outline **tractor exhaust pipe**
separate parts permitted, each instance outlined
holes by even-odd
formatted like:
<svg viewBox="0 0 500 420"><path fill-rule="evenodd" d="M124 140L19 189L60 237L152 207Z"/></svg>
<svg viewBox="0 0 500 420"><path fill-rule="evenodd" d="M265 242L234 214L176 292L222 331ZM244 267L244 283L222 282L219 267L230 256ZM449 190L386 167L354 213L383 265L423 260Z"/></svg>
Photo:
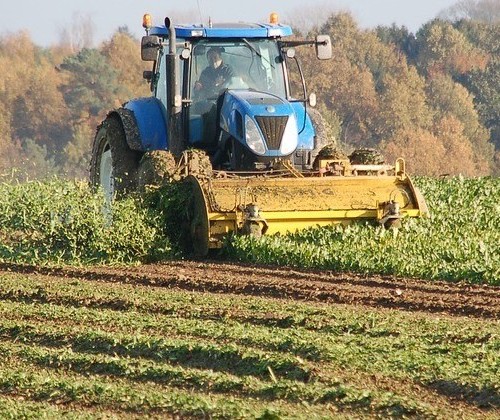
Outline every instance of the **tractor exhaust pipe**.
<svg viewBox="0 0 500 420"><path fill-rule="evenodd" d="M164 21L169 34L169 47L168 54L165 55L167 71L170 77L167 77L167 112L168 124L167 128L168 138L168 149L176 156L180 156L185 149L184 140L182 129L181 113L182 109L182 100L179 86L178 86L176 74L177 73L176 40L175 27L167 16Z"/></svg>

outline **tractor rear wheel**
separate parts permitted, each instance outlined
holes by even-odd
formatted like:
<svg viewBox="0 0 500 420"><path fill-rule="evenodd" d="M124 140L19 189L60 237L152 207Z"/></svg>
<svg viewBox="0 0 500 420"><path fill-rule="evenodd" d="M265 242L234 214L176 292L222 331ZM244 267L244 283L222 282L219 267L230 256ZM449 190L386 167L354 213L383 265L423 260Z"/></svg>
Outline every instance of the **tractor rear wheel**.
<svg viewBox="0 0 500 420"><path fill-rule="evenodd" d="M101 186L108 201L112 201L114 197L119 197L136 190L138 185L137 172L142 153L131 149L127 144L125 131L119 117L108 116L98 129L94 142L91 159L90 178L91 184L96 187Z"/></svg>

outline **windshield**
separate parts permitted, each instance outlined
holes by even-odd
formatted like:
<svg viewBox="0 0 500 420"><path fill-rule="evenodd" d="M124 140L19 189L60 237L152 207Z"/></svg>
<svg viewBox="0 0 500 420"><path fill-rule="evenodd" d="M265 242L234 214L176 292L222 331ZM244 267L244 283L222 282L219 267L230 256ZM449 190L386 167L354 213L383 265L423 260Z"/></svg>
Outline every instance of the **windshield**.
<svg viewBox="0 0 500 420"><path fill-rule="evenodd" d="M206 71L202 74L205 69L210 68L214 61L222 60L218 65L225 65L224 75L229 75L227 83L222 87L233 89L253 89L271 93L281 97L285 97L285 86L282 62L278 46L275 40L263 39L243 39L237 41L225 40L212 40L208 41L202 40L193 46L193 61L191 77L191 90L196 92L197 84L205 75L211 73ZM217 50L219 54L214 59L210 51Z"/></svg>

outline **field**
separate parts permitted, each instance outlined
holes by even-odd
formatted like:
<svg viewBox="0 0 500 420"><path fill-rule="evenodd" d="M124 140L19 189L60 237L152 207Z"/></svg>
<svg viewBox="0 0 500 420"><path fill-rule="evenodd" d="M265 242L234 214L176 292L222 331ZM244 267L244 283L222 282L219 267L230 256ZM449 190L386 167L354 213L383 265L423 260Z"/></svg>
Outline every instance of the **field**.
<svg viewBox="0 0 500 420"><path fill-rule="evenodd" d="M354 418L373 417L460 418L497 418L500 414L499 382L500 353L498 289L488 286L448 286L378 277L350 276L215 263L175 262L131 268L45 269L3 264L0 273L0 350L3 362L0 371L0 417L32 417L107 418L115 416L129 418L170 416L206 418Z"/></svg>
<svg viewBox="0 0 500 420"><path fill-rule="evenodd" d="M0 184L0 351L0 418L342 418L436 418L490 419L500 418L500 264L498 246L500 239L499 179L418 180L432 210L432 219L406 221L402 229L392 232L368 225L307 231L299 234L254 241L247 238L229 239L223 257L237 262L187 260L176 245L178 219L169 217L170 210L183 202L181 196L160 191L142 201L124 200L110 213L84 184L55 181L44 183Z"/></svg>

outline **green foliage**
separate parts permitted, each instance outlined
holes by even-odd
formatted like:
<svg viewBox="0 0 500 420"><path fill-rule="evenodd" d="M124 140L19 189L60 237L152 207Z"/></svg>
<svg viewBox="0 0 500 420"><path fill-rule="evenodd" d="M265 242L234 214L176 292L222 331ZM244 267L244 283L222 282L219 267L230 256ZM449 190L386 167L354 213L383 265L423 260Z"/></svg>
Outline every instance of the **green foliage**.
<svg viewBox="0 0 500 420"><path fill-rule="evenodd" d="M500 238L500 180L496 178L464 179L459 177L448 179L421 178L417 180L431 211L431 217L427 219L407 219L400 230L388 230L366 223L359 223L345 227L335 226L309 229L285 236L266 236L259 240L245 236L234 237L228 240L225 252L228 257L243 261L301 267L354 271L364 273L380 273L478 283L500 284L500 258L497 248ZM40 263L128 263L166 259L181 255L189 246L188 212L190 207L190 186L186 183L173 183L147 193L144 198L132 197L115 202L112 209L107 209L100 194L93 196L87 184L61 181L19 183L0 183L0 193L4 199L0 202L0 258L5 261Z"/></svg>
<svg viewBox="0 0 500 420"><path fill-rule="evenodd" d="M376 31L377 37L384 43L396 47L398 51L402 53L407 57L408 61L413 62L416 58L416 53L417 49L415 36L404 26L399 27L395 24L393 24L389 27L383 26L377 26Z"/></svg>
<svg viewBox="0 0 500 420"><path fill-rule="evenodd" d="M453 27L451 23L438 20L434 20L424 25L417 33L417 43L418 47L417 66L423 72L432 77L433 74L445 72L455 77L465 73L475 68L484 68L486 61L485 53L474 47L462 33Z"/></svg>
<svg viewBox="0 0 500 420"><path fill-rule="evenodd" d="M174 182L164 185L159 188L150 190L146 195L144 204L149 210L158 220L158 225L162 227L161 231L164 236L168 237L173 247L173 252L177 254L190 250L190 230L188 222L188 213L191 201L191 185L183 182ZM157 259L163 259L166 257L158 254Z"/></svg>
<svg viewBox="0 0 500 420"><path fill-rule="evenodd" d="M161 255L168 256L171 249L169 241L161 233L163 229L160 216L142 204L141 200L132 198L115 202L111 208L107 208L101 194L93 194L87 183L54 180L45 182L9 183L0 183L0 193L3 199L0 203L0 259L6 261L40 263L112 263L135 262Z"/></svg>
<svg viewBox="0 0 500 420"><path fill-rule="evenodd" d="M285 236L264 237L259 240L249 237L233 237L228 244L227 252L229 257L242 261L290 266L353 271L365 273L378 273L472 282L500 285L500 255L497 250L500 239L500 178L466 179L460 178L442 179L419 178L418 183L431 211L431 218L404 220L400 230L387 230L367 224L355 224L347 227L337 226L309 229Z"/></svg>
<svg viewBox="0 0 500 420"><path fill-rule="evenodd" d="M146 96L150 95L149 85L143 79L142 74L144 67L144 63L140 58L139 42L126 28L120 28L114 33L109 41L104 43L101 50L111 67L117 71L117 81L123 88L118 96L120 103L124 102L130 98Z"/></svg>
<svg viewBox="0 0 500 420"><path fill-rule="evenodd" d="M431 316L421 313L296 302L281 299L189 292L173 289L95 280L36 275L23 275L1 272L0 277L0 411L1 417L61 417L97 417L266 418L338 418L339 412L349 418L453 418L460 400L460 414L465 418L477 418L494 413L500 404L497 379L499 342L497 321Z"/></svg>
<svg viewBox="0 0 500 420"><path fill-rule="evenodd" d="M104 111L113 108L115 97L119 94L122 89L118 82L118 72L109 65L106 58L99 50L83 48L77 55L67 57L61 65L61 68L69 73L70 77L70 82L64 87L64 97L66 102L73 114L76 120L86 116L95 116Z"/></svg>
<svg viewBox="0 0 500 420"><path fill-rule="evenodd" d="M462 20L454 24L457 30L464 34L467 38L475 47L479 48L489 55L487 64L485 68L477 68L461 76L458 81L466 87L469 92L473 95L475 107L482 123L491 133L491 141L497 150L500 150L500 60L500 24L493 25L479 22L479 21Z"/></svg>

